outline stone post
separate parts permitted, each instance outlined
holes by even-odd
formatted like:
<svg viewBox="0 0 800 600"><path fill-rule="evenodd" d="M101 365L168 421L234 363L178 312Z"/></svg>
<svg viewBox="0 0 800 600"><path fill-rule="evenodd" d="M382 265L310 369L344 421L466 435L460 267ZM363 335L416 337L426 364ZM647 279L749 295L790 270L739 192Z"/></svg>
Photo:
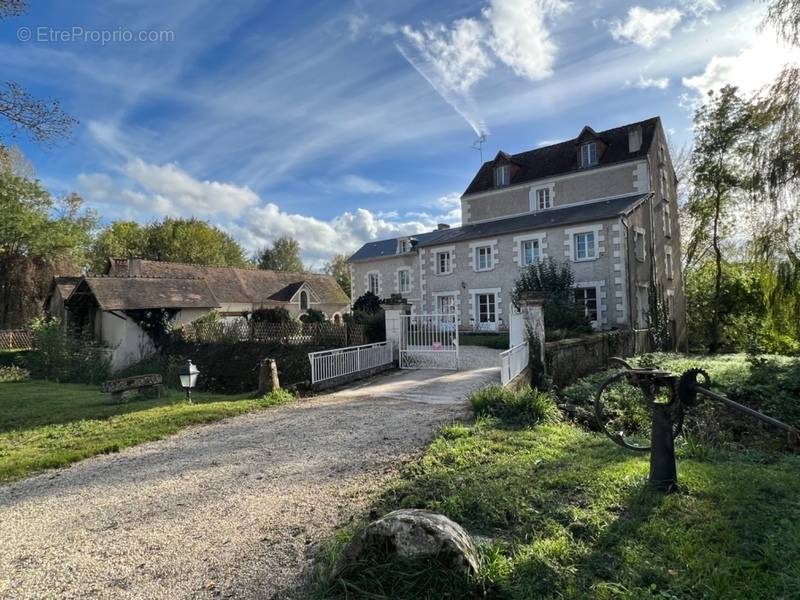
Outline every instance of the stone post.
<svg viewBox="0 0 800 600"><path fill-rule="evenodd" d="M410 306L405 299L392 296L393 297L380 305L384 311L385 317L385 324L386 340L392 342L393 354L394 360L398 360L402 331L401 315L410 315Z"/></svg>
<svg viewBox="0 0 800 600"><path fill-rule="evenodd" d="M276 361L273 359L263 359L259 366L259 383L258 394L263 395L275 390L280 389L280 385L279 381Z"/></svg>
<svg viewBox="0 0 800 600"><path fill-rule="evenodd" d="M528 292L519 299L519 309L522 315L521 326L524 327L523 336L526 341L528 338L528 332L532 331L539 340L540 344L539 354L543 367L545 364L545 331L543 310L544 300L544 295L533 292Z"/></svg>

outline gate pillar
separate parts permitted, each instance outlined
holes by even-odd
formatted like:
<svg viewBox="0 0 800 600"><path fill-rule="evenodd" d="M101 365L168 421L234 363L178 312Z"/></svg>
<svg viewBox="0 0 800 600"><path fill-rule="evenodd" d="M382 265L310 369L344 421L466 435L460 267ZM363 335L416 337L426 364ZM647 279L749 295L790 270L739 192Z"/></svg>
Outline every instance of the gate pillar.
<svg viewBox="0 0 800 600"><path fill-rule="evenodd" d="M519 297L519 315L512 315L510 337L510 348L528 339L529 332L533 333L539 340L540 346L540 357L544 365L545 351L545 332L543 308L544 304L544 296L534 292L530 292Z"/></svg>
<svg viewBox="0 0 800 600"><path fill-rule="evenodd" d="M393 350L393 359L398 361L401 342L402 330L401 316L410 314L411 308L406 299L393 297L380 305L384 311L386 340L391 341Z"/></svg>

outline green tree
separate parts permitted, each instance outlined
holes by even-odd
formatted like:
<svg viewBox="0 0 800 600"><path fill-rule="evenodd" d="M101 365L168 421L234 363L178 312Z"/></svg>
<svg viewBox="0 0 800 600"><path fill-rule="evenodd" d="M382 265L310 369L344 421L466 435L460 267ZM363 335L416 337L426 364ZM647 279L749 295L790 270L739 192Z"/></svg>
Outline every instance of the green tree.
<svg viewBox="0 0 800 600"><path fill-rule="evenodd" d="M96 222L94 214L88 211L82 211L82 200L77 196L69 196L58 204L38 182L21 177L7 170L0 170L0 282L0 327L22 326L39 311L53 274L77 274L85 264L91 234Z"/></svg>
<svg viewBox="0 0 800 600"><path fill-rule="evenodd" d="M325 269L326 273L334 277L348 297L350 297L351 291L351 284L350 269L347 260L347 255L343 254L336 254L331 261L326 264Z"/></svg>
<svg viewBox="0 0 800 600"><path fill-rule="evenodd" d="M750 173L745 167L752 122L747 104L739 96L735 87L726 86L718 93L709 94L708 102L698 109L695 116L695 144L691 159L691 188L686 208L691 227L688 244L686 262L690 265L710 253L714 262L713 295L709 309L711 313L708 348L711 353L718 351L721 342L723 307L723 242L732 232L735 224L736 212L751 184Z"/></svg>
<svg viewBox="0 0 800 600"><path fill-rule="evenodd" d="M120 220L113 222L97 234L92 245L92 258L91 269L96 272L101 272L105 266L108 259L114 257L126 258L143 257L147 254L147 234L145 229L136 222Z"/></svg>
<svg viewBox="0 0 800 600"><path fill-rule="evenodd" d="M584 307L575 302L574 276L569 263L556 261L551 257L543 261L535 263L526 268L515 283L512 293L512 302L518 307L522 297L529 292L540 293L544 296L543 314L545 323L545 332L548 339L558 339L573 335L592 332L591 324Z"/></svg>
<svg viewBox="0 0 800 600"><path fill-rule="evenodd" d="M246 262L243 248L228 234L206 222L194 219L181 219L167 218L162 221L143 226L133 221L115 221L98 234L92 246L92 268L96 271L102 270L109 257L138 258L209 265L230 266L244 266Z"/></svg>
<svg viewBox="0 0 800 600"><path fill-rule="evenodd" d="M277 239L273 242L272 247L266 247L258 251L254 260L260 269L287 272L301 272L305 270L300 257L300 246L299 242L290 237L286 236Z"/></svg>

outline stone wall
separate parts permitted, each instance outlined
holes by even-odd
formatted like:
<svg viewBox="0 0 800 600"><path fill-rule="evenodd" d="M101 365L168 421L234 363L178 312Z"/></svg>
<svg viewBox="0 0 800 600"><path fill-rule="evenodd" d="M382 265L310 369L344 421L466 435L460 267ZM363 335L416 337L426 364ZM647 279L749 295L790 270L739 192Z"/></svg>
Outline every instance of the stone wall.
<svg viewBox="0 0 800 600"><path fill-rule="evenodd" d="M634 335L629 329L599 333L579 338L569 339L545 343L547 373L551 376L556 387L561 388L571 384L581 377L608 367L608 359L615 356L622 357L627 357L634 354Z"/></svg>

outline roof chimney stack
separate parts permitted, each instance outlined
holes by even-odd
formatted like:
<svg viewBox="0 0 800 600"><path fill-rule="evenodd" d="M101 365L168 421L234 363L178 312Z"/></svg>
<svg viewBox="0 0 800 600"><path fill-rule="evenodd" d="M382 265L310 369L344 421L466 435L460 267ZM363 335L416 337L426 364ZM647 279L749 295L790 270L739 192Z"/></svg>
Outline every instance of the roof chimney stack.
<svg viewBox="0 0 800 600"><path fill-rule="evenodd" d="M642 143L642 128L640 124L629 126L628 131L629 153L633 153L637 152L641 149Z"/></svg>
<svg viewBox="0 0 800 600"><path fill-rule="evenodd" d="M442 223L438 223L440 224L437 224L437 230L441 231L442 230L446 230L450 228L450 225Z"/></svg>

